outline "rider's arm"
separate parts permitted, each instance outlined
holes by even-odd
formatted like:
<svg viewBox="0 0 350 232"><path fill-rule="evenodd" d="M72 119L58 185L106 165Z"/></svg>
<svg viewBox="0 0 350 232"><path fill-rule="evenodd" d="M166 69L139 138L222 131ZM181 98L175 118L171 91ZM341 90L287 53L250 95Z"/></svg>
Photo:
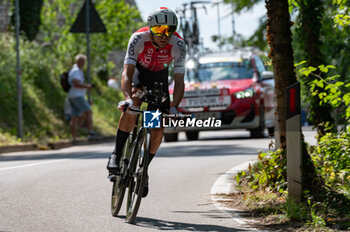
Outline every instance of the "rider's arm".
<svg viewBox="0 0 350 232"><path fill-rule="evenodd" d="M121 85L125 100L131 99L132 97L132 77L133 77L139 53L143 50L144 45L144 37L141 36L143 35L139 33L135 33L130 37L128 45L124 62L124 66L123 70L122 75Z"/></svg>
<svg viewBox="0 0 350 232"><path fill-rule="evenodd" d="M122 76L121 85L125 100L130 99L131 99L132 95L132 79L135 69L135 65L133 64L124 64L124 68L122 74Z"/></svg>
<svg viewBox="0 0 350 232"><path fill-rule="evenodd" d="M180 103L184 93L184 74L175 73L174 76L174 88L173 97L173 101L171 106L173 107L177 107Z"/></svg>
<svg viewBox="0 0 350 232"><path fill-rule="evenodd" d="M176 43L172 50L172 54L174 54L174 84L173 101L171 107L177 107L180 103L184 93L184 77L185 69L186 49L185 44L183 40L178 38Z"/></svg>

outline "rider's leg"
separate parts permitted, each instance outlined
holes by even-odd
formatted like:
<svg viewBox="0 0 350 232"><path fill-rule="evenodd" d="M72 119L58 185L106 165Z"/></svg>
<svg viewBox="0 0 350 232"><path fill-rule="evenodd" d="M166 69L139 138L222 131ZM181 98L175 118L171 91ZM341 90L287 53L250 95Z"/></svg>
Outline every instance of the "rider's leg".
<svg viewBox="0 0 350 232"><path fill-rule="evenodd" d="M163 134L164 130L163 126L162 128L155 128L151 129L151 139L150 150L150 154L155 154L157 151L162 141ZM150 160L153 158L152 156Z"/></svg>
<svg viewBox="0 0 350 232"><path fill-rule="evenodd" d="M164 128L155 128L151 129L151 136L149 158L148 164L150 164L150 163L154 157L162 141L163 134L164 130Z"/></svg>
<svg viewBox="0 0 350 232"><path fill-rule="evenodd" d="M129 134L133 129L135 125L137 115L131 113L127 111L122 114L119 121L117 134L116 137L115 147L112 153L109 158L108 164L107 165L107 169L110 171L117 171L121 168L119 168L119 163L122 156L122 151L127 139ZM141 103L138 98L133 98L134 104L134 106L139 106L142 104Z"/></svg>
<svg viewBox="0 0 350 232"><path fill-rule="evenodd" d="M119 165L122 154L122 151L126 141L132 128L130 130L130 125L134 126L135 124L136 117L133 116L135 115L131 115L128 113L124 112L121 117L119 121L119 125L118 130L116 135L115 146L113 151L109 158L108 162L107 167L108 170L114 172L118 172L120 168Z"/></svg>

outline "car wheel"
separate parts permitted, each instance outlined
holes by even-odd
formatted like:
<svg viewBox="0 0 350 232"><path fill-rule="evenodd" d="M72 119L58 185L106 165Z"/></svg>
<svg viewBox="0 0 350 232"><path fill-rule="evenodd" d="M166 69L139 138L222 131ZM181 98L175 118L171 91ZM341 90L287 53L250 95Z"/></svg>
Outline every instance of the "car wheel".
<svg viewBox="0 0 350 232"><path fill-rule="evenodd" d="M264 107L262 103L260 106L260 115L259 119L260 119L259 127L254 129L250 130L250 134L251 138L264 138L265 136L264 132L265 130L265 122Z"/></svg>
<svg viewBox="0 0 350 232"><path fill-rule="evenodd" d="M265 129L258 127L260 128L258 128L251 130L250 131L250 137L253 138L263 138L265 137L264 130Z"/></svg>
<svg viewBox="0 0 350 232"><path fill-rule="evenodd" d="M178 141L178 133L167 133L165 134L164 135L164 140L167 142L173 142Z"/></svg>
<svg viewBox="0 0 350 232"><path fill-rule="evenodd" d="M274 135L274 127L270 127L269 126L268 131L269 136L273 137Z"/></svg>
<svg viewBox="0 0 350 232"><path fill-rule="evenodd" d="M191 132L186 132L186 136L188 140L198 140L199 135L199 131L189 131Z"/></svg>

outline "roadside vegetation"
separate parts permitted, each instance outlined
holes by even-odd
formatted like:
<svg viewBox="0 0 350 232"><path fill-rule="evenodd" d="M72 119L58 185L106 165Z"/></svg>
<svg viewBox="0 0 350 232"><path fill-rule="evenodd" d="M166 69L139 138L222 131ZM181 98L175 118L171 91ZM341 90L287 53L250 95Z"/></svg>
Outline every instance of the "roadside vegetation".
<svg viewBox="0 0 350 232"><path fill-rule="evenodd" d="M86 53L86 37L84 33L73 34L68 31L75 20L82 3L77 0L59 0L51 1L47 0L23 1L19 4L23 6L34 7L33 11L27 10L21 12L20 59L21 71L24 138L20 140L17 136L18 121L17 108L16 52L15 48L14 23L13 19L8 32L0 34L0 96L1 100L0 121L0 145L7 145L28 142L43 144L53 141L71 139L69 125L64 116L64 102L67 94L61 88L59 75L70 68L74 61L75 54ZM134 7L130 7L124 0L117 1L103 0L97 2L95 6L107 29L107 33L95 33L90 35L91 72L90 70L91 82L96 86L91 93L94 129L99 134L105 136L115 135L119 113L116 106L122 97L121 93L107 86L108 77L119 78L121 65L108 57L113 53L123 57L122 51L126 48L130 34L138 27L141 22L139 11ZM86 129L81 129L79 136L84 137Z"/></svg>
<svg viewBox="0 0 350 232"><path fill-rule="evenodd" d="M303 198L301 202L294 202L288 198L287 185L286 155L281 149L274 152L260 152L258 155L258 161L247 170L241 172L236 176L239 192L235 197L248 209L252 217L256 216L270 218L268 220L253 226L265 227L265 229L274 229L283 227L304 230L309 229L322 231L327 230L350 230L350 161L350 134L347 130L336 135L334 134L328 134L322 138L317 146L308 146L309 151L318 176L323 182L322 188L306 186L315 191L304 190L303 194Z"/></svg>
<svg viewBox="0 0 350 232"><path fill-rule="evenodd" d="M47 140L53 140L70 139L70 133L69 126L64 116L64 101L66 97L66 93L62 90L59 80L59 75L61 70L55 57L50 52L46 52L38 43L22 40L21 64L22 70L22 82L24 129L24 140L22 141L16 138L17 130L17 94L16 75L14 71L14 66L16 59L14 48L15 44L15 40L12 35L4 34L0 34L0 74L1 78L0 89L2 102L0 114L1 130L0 144L12 144L20 142L44 142ZM107 87L106 80L96 77L92 81L96 87L91 93L93 102L94 126L96 131L102 135L112 135L115 131L118 114L116 108L116 103L121 98L120 93L111 88Z"/></svg>
<svg viewBox="0 0 350 232"><path fill-rule="evenodd" d="M303 105L308 112L308 120L317 131L317 143L314 147L303 142L303 192L301 202L296 202L288 198L286 156L286 148L281 138L281 147L275 151L265 153L259 152L257 162L246 170L239 173L236 177L240 193L231 196L240 203L233 206L241 207L248 212L249 217L257 219L261 222L252 222L253 225L262 229L300 231L350 231L350 101L349 47L346 37L350 29L349 17L350 1L345 0L325 1L316 0L304 1L294 0L289 2L289 12L293 17L294 24L292 24L294 54L296 59L295 74L302 87ZM286 52L282 50L273 50L275 35L278 29L272 28L275 17L281 17L273 14L278 6L283 6L278 10L286 11L288 7L279 1L265 0L268 9L267 36L271 51L270 55L273 61L275 53L280 57ZM241 10L245 8L250 9L257 1L245 1L246 6L238 4ZM285 84L276 71L276 58L274 66L276 84Z"/></svg>
<svg viewBox="0 0 350 232"><path fill-rule="evenodd" d="M252 216L266 219L258 225L263 229L286 228L292 228L302 230L350 230L350 56L350 23L349 16L350 0L291 0L286 8L292 16L293 24L288 20L287 25L292 25L292 37L291 44L284 44L270 54L275 73L275 81L279 84L277 88L280 102L284 102L283 87L297 80L302 84L303 105L308 112L309 120L317 130L318 145L312 147L304 142L303 151L304 184L302 202L295 202L287 198L286 158L285 145L276 151L267 153L259 152L257 162L237 175L236 179L241 192L235 196L240 204L248 209ZM0 97L1 101L0 120L0 145L28 142L42 143L70 138L69 126L64 117L64 102L66 95L59 84L59 74L66 70L73 64L75 54L86 52L86 42L85 35L68 33L80 8L81 1L75 0L22 0L36 9L21 12L21 66L23 101L24 136L22 140L17 138L17 109L16 56L13 24L8 33L0 33ZM96 88L92 91L94 128L101 135L114 135L119 114L115 106L122 94L106 86L109 76L118 77L120 66L109 59L111 52L125 49L129 37L133 30L139 27L140 13L122 0L96 0L96 8L108 30L107 34L91 34L91 79ZM270 15L270 21L262 20L262 25L252 37L247 39L242 37L221 39L221 42L231 44L234 40L236 46L255 46L264 51L270 51L267 45L274 46L276 41L290 41L290 32L285 38L280 40L275 37L280 35L272 22L281 15ZM260 0L227 0L227 4L235 4L233 8L236 13L250 8ZM283 66L275 58L284 53L282 49L292 51L286 59L280 59L287 65ZM277 0L273 1L266 0L267 6L271 8L286 1ZM36 16L23 16L29 12ZM263 35L267 33L267 39ZM269 11L275 13L280 11Z"/></svg>

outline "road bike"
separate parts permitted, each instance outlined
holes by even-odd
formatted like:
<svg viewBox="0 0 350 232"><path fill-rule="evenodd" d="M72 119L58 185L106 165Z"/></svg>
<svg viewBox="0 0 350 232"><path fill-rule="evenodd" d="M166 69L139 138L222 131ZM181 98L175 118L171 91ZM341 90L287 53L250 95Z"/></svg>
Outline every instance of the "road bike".
<svg viewBox="0 0 350 232"><path fill-rule="evenodd" d="M126 191L127 189L126 221L129 223L133 223L136 217L143 195L145 182L146 182L149 158L151 132L150 128L145 128L143 125L144 110L129 107L128 110L132 112L137 113L137 117L134 129L130 134L124 147L120 165L121 169L120 173L116 174L112 174L108 177L113 183L111 202L111 212L113 216L117 216L120 211ZM166 94L162 89L163 85L156 82L151 90L144 89L143 91L138 92L138 96L141 101L151 105L155 106L159 109L160 104L167 99Z"/></svg>

